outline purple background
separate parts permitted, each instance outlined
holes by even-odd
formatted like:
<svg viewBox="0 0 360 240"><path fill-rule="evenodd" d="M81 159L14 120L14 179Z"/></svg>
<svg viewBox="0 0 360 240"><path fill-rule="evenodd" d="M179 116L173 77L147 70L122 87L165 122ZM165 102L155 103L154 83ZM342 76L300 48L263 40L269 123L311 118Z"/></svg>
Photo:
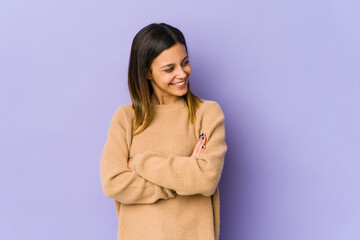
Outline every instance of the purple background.
<svg viewBox="0 0 360 240"><path fill-rule="evenodd" d="M228 151L220 184L221 220L221 239L268 240L360 240L360 107L360 5L358 0L300 1L135 1L124 3L120 1L18 1L2 0L0 4L0 87L1 105L0 146L1 170L0 239L116 239L117 221L113 200L103 195L100 182L99 163L111 117L118 106L131 103L127 85L127 68L132 39L141 28L152 22L166 22L182 30L187 40L193 73L190 78L193 92L202 98L218 101L226 117Z"/></svg>

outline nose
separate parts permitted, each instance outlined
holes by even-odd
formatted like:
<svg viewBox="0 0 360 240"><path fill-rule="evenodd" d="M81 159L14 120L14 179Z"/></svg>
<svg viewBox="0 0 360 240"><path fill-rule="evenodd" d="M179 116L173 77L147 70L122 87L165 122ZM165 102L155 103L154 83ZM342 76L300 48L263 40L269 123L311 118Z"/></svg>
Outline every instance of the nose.
<svg viewBox="0 0 360 240"><path fill-rule="evenodd" d="M184 69L180 67L177 74L178 78L180 78L185 79L187 75L187 73L183 70Z"/></svg>

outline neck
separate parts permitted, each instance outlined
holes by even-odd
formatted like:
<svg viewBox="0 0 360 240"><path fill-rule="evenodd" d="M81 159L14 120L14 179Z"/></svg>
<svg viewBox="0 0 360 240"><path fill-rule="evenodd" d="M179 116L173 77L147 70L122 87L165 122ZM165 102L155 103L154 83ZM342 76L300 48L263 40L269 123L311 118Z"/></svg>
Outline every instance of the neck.
<svg viewBox="0 0 360 240"><path fill-rule="evenodd" d="M151 100L152 104L157 105L164 105L173 104L177 102L182 100L184 98L181 96L175 96L171 99L176 99L172 101L165 101L161 99L160 98L160 102L159 99L154 92L151 96Z"/></svg>

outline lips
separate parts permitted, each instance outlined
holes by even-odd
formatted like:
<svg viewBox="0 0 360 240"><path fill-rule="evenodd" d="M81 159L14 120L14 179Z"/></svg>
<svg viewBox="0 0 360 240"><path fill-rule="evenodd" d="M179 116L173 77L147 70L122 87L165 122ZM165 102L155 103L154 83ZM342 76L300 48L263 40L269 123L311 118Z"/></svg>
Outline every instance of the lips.
<svg viewBox="0 0 360 240"><path fill-rule="evenodd" d="M187 80L184 80L184 81L173 83L169 84L172 85L174 85L180 83L182 83Z"/></svg>

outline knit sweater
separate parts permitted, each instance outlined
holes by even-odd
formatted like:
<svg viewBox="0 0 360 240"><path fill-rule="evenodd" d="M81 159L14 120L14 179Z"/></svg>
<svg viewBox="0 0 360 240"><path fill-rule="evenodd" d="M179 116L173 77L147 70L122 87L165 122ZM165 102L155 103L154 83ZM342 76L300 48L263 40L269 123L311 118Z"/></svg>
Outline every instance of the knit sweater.
<svg viewBox="0 0 360 240"><path fill-rule="evenodd" d="M225 139L224 115L220 106L216 101L204 100L197 111L195 123L191 124L186 102L184 98L174 103L164 105L152 104L154 111L153 121L143 132L136 136L132 136L135 115L131 104L119 106L112 117L108 131L100 162L100 177L104 195L114 199L118 221L117 240L137 240L142 239L153 240L218 240L220 228L220 204L218 184L222 172L227 146ZM191 155L202 131L206 134L205 150L197 157ZM130 168L127 167L128 158L133 158Z"/></svg>

